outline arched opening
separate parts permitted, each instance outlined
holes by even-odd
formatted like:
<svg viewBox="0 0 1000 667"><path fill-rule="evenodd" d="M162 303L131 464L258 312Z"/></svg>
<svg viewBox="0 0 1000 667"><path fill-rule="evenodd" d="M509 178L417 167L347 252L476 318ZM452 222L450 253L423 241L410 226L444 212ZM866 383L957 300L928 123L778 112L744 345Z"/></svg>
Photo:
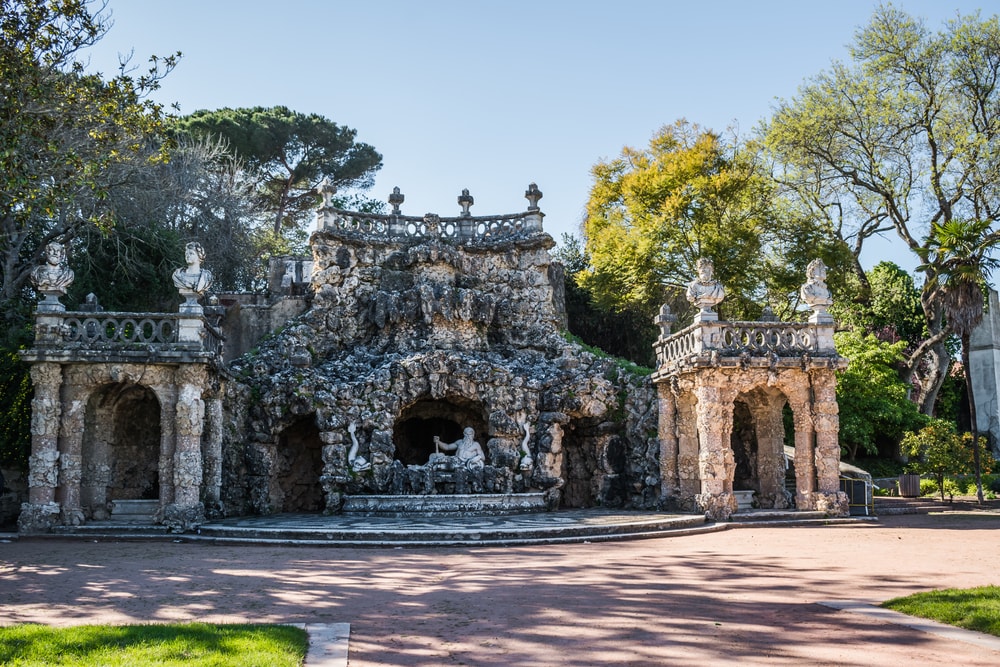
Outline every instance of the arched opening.
<svg viewBox="0 0 1000 667"><path fill-rule="evenodd" d="M593 507L600 496L601 487L606 484L612 484L618 479L614 475L608 476L602 466L602 458L609 458L624 463L623 452L619 452L621 442L615 435L600 433L600 419L576 419L569 422L564 430L563 445L564 452L561 476L564 481L559 505L564 508L582 508ZM606 450L602 457L602 449Z"/></svg>
<svg viewBox="0 0 1000 667"><path fill-rule="evenodd" d="M319 430L313 414L298 420L285 429L278 438L276 468L278 485L283 495L281 511L288 512L317 512L325 509L325 500L320 478L323 469L322 446Z"/></svg>
<svg viewBox="0 0 1000 667"><path fill-rule="evenodd" d="M161 435L160 426L160 403L152 390L139 384L117 383L103 388L92 395L86 408L82 449L81 501L85 512L90 518L102 519L107 517L111 502L115 500L158 500L160 494L159 463Z"/></svg>
<svg viewBox="0 0 1000 667"><path fill-rule="evenodd" d="M443 400L420 400L402 411L394 426L393 439L395 450L395 459L406 465L424 465L435 451L434 436L438 437L444 442L453 442L462 438L464 428L472 426L478 440L485 445L487 426L479 404L464 398L454 397Z"/></svg>
<svg viewBox="0 0 1000 667"><path fill-rule="evenodd" d="M735 467L733 483L733 491L760 491L757 460L758 451L757 432L754 417L747 403L737 399L734 403L733 418L733 426L731 436L731 446L733 450Z"/></svg>
<svg viewBox="0 0 1000 667"><path fill-rule="evenodd" d="M761 508L785 508L791 505L791 497L785 490L787 463L784 450L786 436L786 414L787 400L783 393L773 388L759 387L737 397L734 403L731 441L734 463L732 487L739 500L740 492L752 493L752 502Z"/></svg>

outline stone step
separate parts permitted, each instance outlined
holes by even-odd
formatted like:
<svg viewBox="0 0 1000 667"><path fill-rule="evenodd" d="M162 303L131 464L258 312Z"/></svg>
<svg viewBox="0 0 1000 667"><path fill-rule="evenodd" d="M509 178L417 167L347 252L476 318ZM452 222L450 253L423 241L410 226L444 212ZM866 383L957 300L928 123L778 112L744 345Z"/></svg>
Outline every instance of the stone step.
<svg viewBox="0 0 1000 667"><path fill-rule="evenodd" d="M751 522L762 521L779 521L821 519L828 518L824 512L816 511L774 510L759 510L754 510L738 511L731 516L731 521Z"/></svg>
<svg viewBox="0 0 1000 667"><path fill-rule="evenodd" d="M570 523L562 525L557 519L548 525L543 523L533 526L464 526L445 520L438 527L384 527L375 522L369 527L358 526L340 527L333 525L327 528L314 527L250 526L228 525L217 523L203 525L198 532L204 538L258 540L287 540L299 542L329 542L363 544L471 543L511 543L557 537L567 540L580 541L604 538L618 538L631 534L674 530L704 525L706 520L700 515L674 515L667 518L640 520L627 523ZM423 518L423 522L435 522L439 517Z"/></svg>
<svg viewBox="0 0 1000 667"><path fill-rule="evenodd" d="M430 515L440 514L450 516L492 516L523 513L544 512L546 508L545 493L502 494L397 495L368 495L346 496L341 510L343 514L378 517L402 517L425 514Z"/></svg>

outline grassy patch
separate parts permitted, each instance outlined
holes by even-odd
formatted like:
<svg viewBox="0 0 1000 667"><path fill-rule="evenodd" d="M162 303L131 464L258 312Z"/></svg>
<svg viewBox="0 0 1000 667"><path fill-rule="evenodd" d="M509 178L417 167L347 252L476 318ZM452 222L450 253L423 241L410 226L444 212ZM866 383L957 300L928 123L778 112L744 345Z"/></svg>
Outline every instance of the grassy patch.
<svg viewBox="0 0 1000 667"><path fill-rule="evenodd" d="M218 625L193 623L189 624L109 626L83 626L60 628L32 624L0 627L0 665L21 667L57 665L119 667L154 664L159 666L194 667L220 667L232 665L270 667L298 667L304 660L308 644L307 635L303 629L290 626L274 625Z"/></svg>
<svg viewBox="0 0 1000 667"><path fill-rule="evenodd" d="M882 604L883 607L911 615L929 619L966 629L978 631L1000 637L1000 586L986 586L972 589L951 589L921 593L906 597L889 600Z"/></svg>

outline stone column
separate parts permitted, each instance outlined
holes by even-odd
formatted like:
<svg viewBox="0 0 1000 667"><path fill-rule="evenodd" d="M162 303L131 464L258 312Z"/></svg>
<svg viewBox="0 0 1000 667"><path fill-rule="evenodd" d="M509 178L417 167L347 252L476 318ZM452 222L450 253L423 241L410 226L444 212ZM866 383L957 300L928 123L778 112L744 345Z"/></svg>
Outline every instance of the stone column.
<svg viewBox="0 0 1000 667"><path fill-rule="evenodd" d="M674 397L668 383L664 382L657 385L658 399L658 424L660 483L660 503L676 502L680 493L680 487L678 475L678 441L676 429L676 410Z"/></svg>
<svg viewBox="0 0 1000 667"><path fill-rule="evenodd" d="M177 389L175 385L157 384L149 387L155 393L160 405L160 449L158 463L159 496L160 512L173 503L175 497L173 480L175 444Z"/></svg>
<svg viewBox="0 0 1000 667"><path fill-rule="evenodd" d="M32 533L47 532L59 521L60 507L55 498L58 481L58 437L61 412L60 389L62 381L62 369L58 363L37 363L32 365L30 373L34 387L31 427L32 448L29 458L28 485L29 494L27 503L22 504L18 524L20 533Z"/></svg>
<svg viewBox="0 0 1000 667"><path fill-rule="evenodd" d="M701 493L696 497L697 507L713 520L726 520L737 510L737 503L732 491L732 486L735 464L730 441L733 421L733 401L728 392L719 387L703 385L696 389L697 403L697 420L699 439L699 471L701 482Z"/></svg>
<svg viewBox="0 0 1000 667"><path fill-rule="evenodd" d="M768 396L767 403L752 406L756 428L756 434L758 447L757 464L760 489L759 496L760 506L764 508L785 509L789 504L785 493L784 484L786 467L783 452L784 439L783 406L785 400L783 396L778 397Z"/></svg>
<svg viewBox="0 0 1000 667"><path fill-rule="evenodd" d="M163 522L175 532L191 531L204 522L204 506L200 499L202 474L201 441L204 426L205 404L201 397L207 382L207 371L204 365L184 364L176 370L177 397L175 419L175 442L173 462L173 476L174 498L173 503L164 508Z"/></svg>
<svg viewBox="0 0 1000 667"><path fill-rule="evenodd" d="M82 451L85 423L86 404L90 391L90 387L74 383L62 385L62 410L60 432L60 480L62 521L64 525L80 525L84 519L81 501Z"/></svg>
<svg viewBox="0 0 1000 667"><path fill-rule="evenodd" d="M678 445L677 469L680 500L679 509L686 511L693 511L697 508L696 497L701 491L699 464L699 443L696 401L692 393L689 391L680 393L676 400L676 426Z"/></svg>
<svg viewBox="0 0 1000 667"><path fill-rule="evenodd" d="M794 459L796 483L796 508L802 510L810 510L814 508L814 502L813 493L815 489L816 479L814 457L814 430L811 410L811 406L805 403L796 403L791 406L793 411L795 434L795 455Z"/></svg>
<svg viewBox="0 0 1000 667"><path fill-rule="evenodd" d="M223 511L221 500L222 472L222 445L223 431L222 427L223 413L222 399L216 395L206 400L206 413L207 429L204 440L203 453L203 467L204 501L208 514L222 517Z"/></svg>
<svg viewBox="0 0 1000 667"><path fill-rule="evenodd" d="M839 407L836 401L835 390L836 380L833 370L826 370L813 372L814 401L815 461L817 487L814 493L814 508L832 515L849 515L849 502L846 494L840 491L839 475L840 453L839 438Z"/></svg>

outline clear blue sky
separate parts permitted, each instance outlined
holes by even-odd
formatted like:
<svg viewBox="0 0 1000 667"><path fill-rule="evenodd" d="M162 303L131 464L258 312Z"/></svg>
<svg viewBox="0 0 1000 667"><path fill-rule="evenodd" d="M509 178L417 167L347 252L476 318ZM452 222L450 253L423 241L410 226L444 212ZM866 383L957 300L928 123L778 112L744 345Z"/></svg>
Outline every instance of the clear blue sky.
<svg viewBox="0 0 1000 667"><path fill-rule="evenodd" d="M153 98L178 105L181 113L215 108L284 105L301 112L318 113L357 130L357 138L378 148L385 160L370 196L384 199L395 185L405 193L404 214L458 214L456 198L464 187L475 197L474 215L521 211L527 206L522 193L534 181L544 193L545 228L556 238L578 229L590 184L590 167L598 160L616 156L625 145L644 146L659 127L682 118L719 131L734 125L746 132L769 115L776 99L793 97L802 81L848 55L845 49L877 4L874 0L702 0L698 1L484 0L283 0L109 0L115 26L91 53L91 69L112 73L119 53L135 52L134 62L141 65L151 55L183 51L184 58ZM899 0L893 3L937 28L958 13L995 13L997 7L957 0ZM913 263L895 240L872 247L863 258L868 266L887 257L912 268Z"/></svg>

